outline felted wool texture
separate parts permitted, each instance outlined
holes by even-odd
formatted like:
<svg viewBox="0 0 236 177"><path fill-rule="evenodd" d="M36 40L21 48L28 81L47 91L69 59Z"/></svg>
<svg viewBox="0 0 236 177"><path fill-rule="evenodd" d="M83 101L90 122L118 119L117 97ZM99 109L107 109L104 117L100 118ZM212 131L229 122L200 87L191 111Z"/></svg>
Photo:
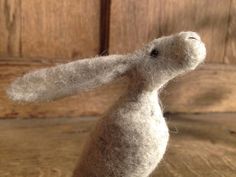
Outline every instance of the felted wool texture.
<svg viewBox="0 0 236 177"><path fill-rule="evenodd" d="M73 177L148 177L156 167L162 158L165 152L169 137L168 129L160 107L158 96L159 91L168 81L181 74L194 69L205 60L206 53L206 49L199 36L193 32L182 32L177 34L156 39L145 46L141 49L126 55L112 55L104 57L97 57L90 59L80 60L50 68L43 69L29 73L13 82L8 91L8 95L15 101L28 101L26 102L52 100L86 90L94 88L107 83L121 76L127 76L129 79L129 87L128 92L123 95L100 120L89 137L75 171Z"/></svg>

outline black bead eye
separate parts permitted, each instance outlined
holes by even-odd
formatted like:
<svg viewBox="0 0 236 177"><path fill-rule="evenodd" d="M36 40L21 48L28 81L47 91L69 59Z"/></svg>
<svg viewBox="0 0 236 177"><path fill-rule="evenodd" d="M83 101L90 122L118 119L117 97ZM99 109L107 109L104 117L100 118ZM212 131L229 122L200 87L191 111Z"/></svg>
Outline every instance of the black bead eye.
<svg viewBox="0 0 236 177"><path fill-rule="evenodd" d="M159 51L157 49L153 49L150 53L151 58L152 57L156 57L155 58L159 55Z"/></svg>

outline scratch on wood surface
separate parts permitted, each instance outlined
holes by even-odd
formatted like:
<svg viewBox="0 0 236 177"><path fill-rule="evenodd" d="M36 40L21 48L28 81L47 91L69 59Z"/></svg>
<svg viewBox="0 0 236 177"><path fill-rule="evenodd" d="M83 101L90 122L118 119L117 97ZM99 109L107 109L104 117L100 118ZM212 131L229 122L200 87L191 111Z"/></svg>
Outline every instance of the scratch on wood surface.
<svg viewBox="0 0 236 177"><path fill-rule="evenodd" d="M232 160L225 156L226 157L222 157L222 161L224 162L227 167L234 171L236 171L236 168L234 164L235 162L233 164Z"/></svg>
<svg viewBox="0 0 236 177"><path fill-rule="evenodd" d="M218 175L216 176L223 177L228 177L226 176L220 172L215 169L214 168L213 173L216 173Z"/></svg>
<svg viewBox="0 0 236 177"><path fill-rule="evenodd" d="M200 175L196 170L193 169L195 168L192 168L191 164L189 164L183 161L184 162L182 162L189 171L193 174L199 177L201 177L201 173Z"/></svg>
<svg viewBox="0 0 236 177"><path fill-rule="evenodd" d="M202 154L198 153L196 155L210 168L212 168L211 164L209 163L208 158L204 157Z"/></svg>
<svg viewBox="0 0 236 177"><path fill-rule="evenodd" d="M224 175L220 173L217 169L217 167L213 167L215 166L209 161L209 157L208 157L203 154L197 153L196 155L202 160L205 165L206 163L206 165L210 170L211 168L212 173L217 174L215 175L222 177L226 177Z"/></svg>
<svg viewBox="0 0 236 177"><path fill-rule="evenodd" d="M182 177L182 175L178 173L179 172L175 169L173 167L168 161L167 163L166 161L165 166L170 174L174 177Z"/></svg>

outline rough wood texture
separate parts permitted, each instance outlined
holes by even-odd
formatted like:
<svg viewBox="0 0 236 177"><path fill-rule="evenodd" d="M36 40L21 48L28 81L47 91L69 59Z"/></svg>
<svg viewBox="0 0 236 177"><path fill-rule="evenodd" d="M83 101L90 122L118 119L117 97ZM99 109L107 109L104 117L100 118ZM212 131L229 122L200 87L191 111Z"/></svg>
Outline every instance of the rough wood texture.
<svg viewBox="0 0 236 177"><path fill-rule="evenodd" d="M24 73L38 68L51 66L56 63L50 63L43 60L38 60L33 62L23 61L15 62L4 61L0 62L0 68L1 72L0 79L0 117L16 118L19 117L23 118L42 117L76 117L82 115L100 115L106 111L127 89L127 80L121 79L109 85L75 96L49 103L31 105L21 105L11 102L6 96L5 91L11 81L12 81L18 76ZM208 64L195 71L180 77L169 83L167 87L161 93L165 112L232 112L236 110L236 66L232 66L212 64Z"/></svg>
<svg viewBox="0 0 236 177"><path fill-rule="evenodd" d="M215 0L214 2L210 0L184 0L180 1L174 0L146 0L145 3L143 1L129 0L119 1L121 0L113 0L111 8L110 53L129 52L140 47L146 42L154 38L185 30L183 31L190 30L199 32L206 44L208 52L207 62L223 63L225 51L225 42L227 31L230 0L220 1L222 0Z"/></svg>
<svg viewBox="0 0 236 177"><path fill-rule="evenodd" d="M100 1L94 0L72 0L68 1L62 0L22 0L22 53L23 57L32 57L61 58L69 58L90 56L98 54L99 50L99 30L100 8Z"/></svg>
<svg viewBox="0 0 236 177"><path fill-rule="evenodd" d="M163 103L166 111L175 112L234 112L236 109L236 79L236 66L219 65L207 64L209 65L204 65L195 71L188 73L181 77L181 76L174 80L169 83L166 89L163 90L162 97Z"/></svg>
<svg viewBox="0 0 236 177"><path fill-rule="evenodd" d="M21 28L21 16L20 1L18 0L0 0L0 57L5 56L20 56L21 44L20 38Z"/></svg>
<svg viewBox="0 0 236 177"><path fill-rule="evenodd" d="M89 133L96 123L96 118L86 118L77 119L48 119L10 120L0 120L0 177L70 177L80 155L82 147ZM168 116L168 122L170 129L171 136L169 145L164 159L152 176L155 177L209 177L234 177L236 169L236 141L235 137L236 127L236 123L235 114L218 114L188 115L174 115Z"/></svg>
<svg viewBox="0 0 236 177"><path fill-rule="evenodd" d="M228 20L228 31L226 44L227 44L225 59L225 63L230 64L236 64L236 0L231 0L230 13Z"/></svg>

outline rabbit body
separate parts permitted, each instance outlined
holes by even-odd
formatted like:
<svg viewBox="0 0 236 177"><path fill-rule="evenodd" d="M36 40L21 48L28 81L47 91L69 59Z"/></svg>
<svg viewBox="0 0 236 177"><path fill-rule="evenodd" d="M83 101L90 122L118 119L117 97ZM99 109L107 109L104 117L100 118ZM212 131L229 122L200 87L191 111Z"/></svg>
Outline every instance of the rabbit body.
<svg viewBox="0 0 236 177"><path fill-rule="evenodd" d="M196 33L192 32L182 32L177 34L156 39L152 41L143 48L127 55L114 55L103 57L96 57L89 59L80 60L65 64L32 72L27 74L13 82L7 92L10 98L16 101L24 101L28 102L53 100L100 86L110 82L121 76L127 76L130 85L127 93L123 95L115 105L100 120L94 130L91 134L74 173L73 177L147 177L151 174L162 158L166 148L169 136L167 127L160 108L158 98L159 89L170 80L181 74L194 69L205 60L206 53L206 49L204 44Z"/></svg>
<svg viewBox="0 0 236 177"><path fill-rule="evenodd" d="M75 172L74 177L148 177L155 168L161 159L165 151L169 137L168 130L159 105L157 97L157 91L149 92L144 91L136 92L135 91L131 94L128 94L121 98L118 104L113 107L110 112L99 121L94 131L90 136L90 140L85 147L85 151L82 156L77 169Z"/></svg>

